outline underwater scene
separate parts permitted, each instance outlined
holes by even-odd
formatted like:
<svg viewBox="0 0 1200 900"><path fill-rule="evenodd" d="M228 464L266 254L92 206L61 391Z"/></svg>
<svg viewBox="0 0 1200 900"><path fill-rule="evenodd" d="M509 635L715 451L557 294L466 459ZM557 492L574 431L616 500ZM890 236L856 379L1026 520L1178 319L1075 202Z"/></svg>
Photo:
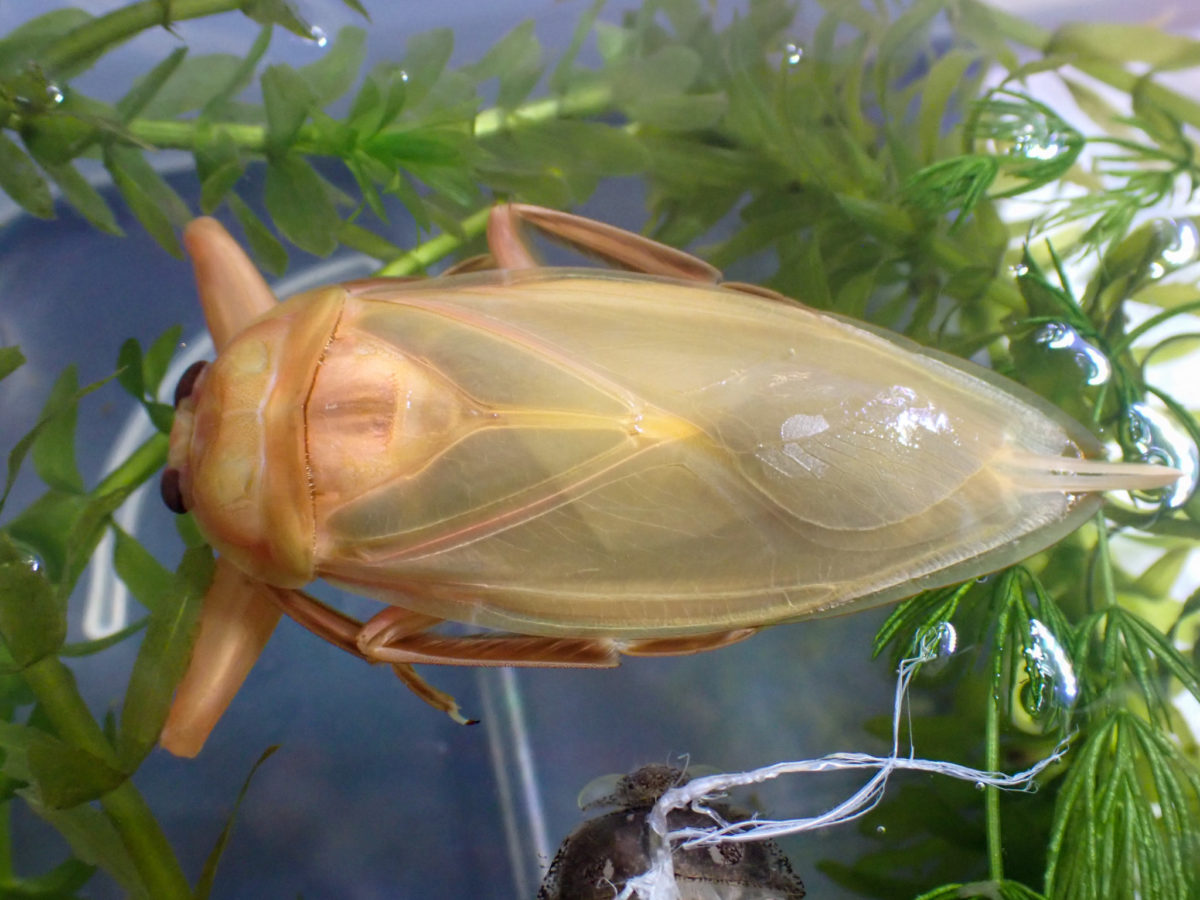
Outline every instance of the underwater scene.
<svg viewBox="0 0 1200 900"><path fill-rule="evenodd" d="M351 0L84 0L0 5L0 832L0 896L58 898L478 898L482 900L851 900L1183 900L1200 896L1200 170L1200 15L1186 4L999 0L520 0L462 5Z"/></svg>

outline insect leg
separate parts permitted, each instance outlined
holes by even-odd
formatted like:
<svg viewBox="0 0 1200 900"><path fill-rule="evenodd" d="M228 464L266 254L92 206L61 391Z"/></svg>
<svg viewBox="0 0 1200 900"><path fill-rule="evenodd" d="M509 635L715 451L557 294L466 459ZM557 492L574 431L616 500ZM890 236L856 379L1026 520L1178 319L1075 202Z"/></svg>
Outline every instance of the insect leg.
<svg viewBox="0 0 1200 900"><path fill-rule="evenodd" d="M410 664L393 663L391 667L400 681L422 700L434 708L444 712L459 724L467 725L476 724L479 720L469 719L462 715L459 705L455 697L449 693L433 686L418 674Z"/></svg>
<svg viewBox="0 0 1200 900"><path fill-rule="evenodd" d="M745 640L760 630L756 628L743 628L730 631L634 641L622 645L621 649L622 655L635 656L665 656L688 655L727 646Z"/></svg>
<svg viewBox="0 0 1200 900"><path fill-rule="evenodd" d="M454 697L431 686L412 669L414 663L451 665L605 667L618 665L613 641L498 635L451 637L425 633L443 620L399 607L387 607L365 624L298 591L277 591L275 599L281 609L300 624L327 641L369 662L390 663L397 676L423 700L465 724Z"/></svg>
<svg viewBox="0 0 1200 900"><path fill-rule="evenodd" d="M526 227L532 227L551 239L616 266L633 271L707 283L716 283L720 278L720 272L701 259L638 234L577 215L526 204L505 204L492 209L487 231L489 248L502 269L532 268L539 266L521 235Z"/></svg>
<svg viewBox="0 0 1200 900"><path fill-rule="evenodd" d="M362 622L331 607L300 591L299 590L278 591L274 599L280 610L306 629L322 639L359 658L371 661L358 647L358 636L363 627Z"/></svg>
<svg viewBox="0 0 1200 900"><path fill-rule="evenodd" d="M281 610L298 623L326 641L368 662L378 661L358 648L360 636L364 629L362 622L331 607L302 592L294 591L279 591L274 599ZM473 724L474 720L469 720L462 715L457 701L452 695L429 684L409 664L393 662L392 668L397 677L415 694L431 706L446 713L459 724ZM443 620L397 608L390 608L408 616L410 628L417 630L430 627Z"/></svg>
<svg viewBox="0 0 1200 900"><path fill-rule="evenodd" d="M498 268L497 260L489 253L476 255L461 260L441 272L439 277L493 270Z"/></svg>
<svg viewBox="0 0 1200 900"><path fill-rule="evenodd" d="M564 638L510 634L495 634L452 636L429 633L409 634L384 643L372 643L369 637L370 622L364 631L369 636L359 643L364 656L374 661L409 664L415 663L449 665L594 668L609 668L618 665L617 643L610 639Z"/></svg>
<svg viewBox="0 0 1200 900"><path fill-rule="evenodd" d="M219 556L216 562L213 581L204 599L199 628L190 662L177 691L160 738L161 746L177 756L195 756L240 687L278 622L280 611L274 600L279 590L252 579Z"/></svg>

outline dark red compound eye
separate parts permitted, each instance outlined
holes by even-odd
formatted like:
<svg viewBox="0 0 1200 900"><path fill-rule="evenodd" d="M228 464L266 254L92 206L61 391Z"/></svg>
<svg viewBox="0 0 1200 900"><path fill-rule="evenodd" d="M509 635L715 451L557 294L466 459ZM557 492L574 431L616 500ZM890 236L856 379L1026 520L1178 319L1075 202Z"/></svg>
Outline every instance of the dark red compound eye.
<svg viewBox="0 0 1200 900"><path fill-rule="evenodd" d="M163 471L160 485L162 498L165 504L169 509L178 514L184 514L188 511L182 495L180 480L180 471L176 468L167 468Z"/></svg>
<svg viewBox="0 0 1200 900"><path fill-rule="evenodd" d="M208 363L204 361L197 361L187 368L181 376L176 387L174 397L174 405L177 409L181 402L192 394L198 377Z"/></svg>

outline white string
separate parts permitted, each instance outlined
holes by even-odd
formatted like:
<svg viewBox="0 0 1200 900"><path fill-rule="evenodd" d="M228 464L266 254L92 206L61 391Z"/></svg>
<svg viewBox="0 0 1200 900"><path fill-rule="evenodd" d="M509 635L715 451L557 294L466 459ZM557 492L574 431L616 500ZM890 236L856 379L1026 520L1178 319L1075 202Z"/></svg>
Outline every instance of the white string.
<svg viewBox="0 0 1200 900"><path fill-rule="evenodd" d="M740 773L726 773L698 778L664 793L647 816L651 840L651 867L641 875L628 880L616 900L679 900L672 858L673 842L683 849L728 842L756 841L831 827L862 817L882 800L889 776L897 770L928 772L1007 790L1036 790L1035 777L1067 752L1067 740L1060 743L1050 755L1028 769L1012 775L979 770L949 762L914 758L911 744L907 758L899 755L901 720L911 680L922 664L936 658L940 635L934 633L923 643L917 656L900 662L893 709L892 752L887 758L852 752L835 753L816 759L780 763ZM875 768L876 772L858 791L826 812L810 817L784 820L753 819L729 824L703 802L736 787L773 780L781 775L854 770ZM687 808L709 815L715 823L711 828L691 827L668 831L667 817L670 811Z"/></svg>

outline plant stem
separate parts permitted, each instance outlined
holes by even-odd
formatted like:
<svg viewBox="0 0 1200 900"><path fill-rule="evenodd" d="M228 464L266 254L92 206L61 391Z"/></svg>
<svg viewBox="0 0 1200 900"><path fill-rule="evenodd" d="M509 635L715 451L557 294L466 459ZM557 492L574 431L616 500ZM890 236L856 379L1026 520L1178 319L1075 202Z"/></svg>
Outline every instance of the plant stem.
<svg viewBox="0 0 1200 900"><path fill-rule="evenodd" d="M52 78L61 70L68 70L147 29L177 21L237 10L243 5L242 0L173 0L168 6L160 0L143 0L143 2L119 8L75 28L49 47L41 57L38 64ZM169 8L169 19L166 12Z"/></svg>
<svg viewBox="0 0 1200 900"><path fill-rule="evenodd" d="M985 770L994 772L1000 769L1000 747L999 734L1001 707L1004 697L1003 685L1005 653L1010 611L1008 596L1016 588L1014 570L1008 570L997 585L997 593L1001 598L1002 607L996 621L994 641L992 649L991 694L985 725ZM990 879L995 882L1003 880L1003 863L1000 810L999 806L1000 792L996 786L986 786L985 791L985 815Z"/></svg>
<svg viewBox="0 0 1200 900"><path fill-rule="evenodd" d="M171 149L194 150L197 144L198 120L158 120L136 119L127 125L128 133L138 140L159 150ZM222 122L212 122L205 126L228 137L241 150L256 153L266 153L266 130L264 126ZM298 131L295 147L298 152L306 154L321 154L323 149L315 138L315 130L309 125Z"/></svg>
<svg viewBox="0 0 1200 900"><path fill-rule="evenodd" d="M167 899L191 897L190 886L167 839L154 816L131 781L127 780L100 798L100 805L111 820L142 879L149 897ZM61 739L89 753L116 769L121 768L117 755L99 727L79 692L72 672L56 658L48 657L24 669L23 675Z"/></svg>
<svg viewBox="0 0 1200 900"><path fill-rule="evenodd" d="M155 433L129 455L119 466L104 477L92 492L93 497L103 496L111 491L136 487L155 475L165 464L170 440L166 434Z"/></svg>
<svg viewBox="0 0 1200 900"><path fill-rule="evenodd" d="M1116 594L1113 573L1113 569L1109 546L1107 525L1103 511L1097 512L1095 522L1097 531L1096 556L1096 569L1094 574L1102 602L1102 606L1112 606L1116 604Z"/></svg>
<svg viewBox="0 0 1200 900"><path fill-rule="evenodd" d="M10 881L14 874L11 843L12 805L11 799L0 802L0 886Z"/></svg>
<svg viewBox="0 0 1200 900"><path fill-rule="evenodd" d="M376 274L380 276L388 276L392 277L410 275L422 272L429 265L443 258L458 249L468 241L484 232L491 209L490 204L470 215L461 222L463 237L458 237L451 233L445 232L427 241L382 267Z"/></svg>
<svg viewBox="0 0 1200 900"><path fill-rule="evenodd" d="M191 900L192 890L178 862L173 849L147 804L132 782L128 780L99 799L101 806L112 822L139 871L150 897L165 900Z"/></svg>
<svg viewBox="0 0 1200 900"><path fill-rule="evenodd" d="M596 84L573 89L562 95L529 102L509 112L493 107L479 113L474 120L474 133L477 138L483 138L514 129L522 125L555 118L578 117L594 115L608 108L612 101L612 88L605 84Z"/></svg>
<svg viewBox="0 0 1200 900"><path fill-rule="evenodd" d="M608 108L612 99L612 89L606 85L592 85L555 97L530 102L510 111L492 107L477 114L472 124L472 130L477 139L483 139L553 118L581 117L599 114ZM157 149L195 150L199 130L197 121L136 119L127 125L128 132L137 139ZM220 122L209 122L202 125L206 132L216 129L229 138L240 150L265 154L267 147L266 126ZM323 137L321 130L307 124L298 131L292 149L301 154L342 157L347 150L342 142ZM397 124L384 129L382 135L402 133L411 129L411 124Z"/></svg>

